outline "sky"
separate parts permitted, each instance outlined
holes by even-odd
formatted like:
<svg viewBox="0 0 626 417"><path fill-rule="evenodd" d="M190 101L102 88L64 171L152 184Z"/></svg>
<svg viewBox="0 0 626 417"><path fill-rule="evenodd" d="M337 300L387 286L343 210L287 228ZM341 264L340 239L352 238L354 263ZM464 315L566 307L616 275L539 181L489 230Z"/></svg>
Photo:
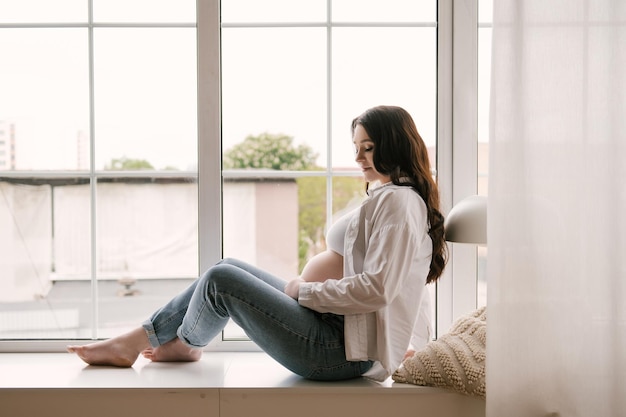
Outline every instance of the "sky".
<svg viewBox="0 0 626 417"><path fill-rule="evenodd" d="M326 0L293 1L223 0L222 5L223 37L222 54L223 149L227 149L248 136L267 132L294 136L295 142L309 144L320 155L318 163L324 166L331 152L333 166L355 168L349 126L352 119L366 109L377 104L402 105L412 114L427 145L436 144L436 1L392 0L333 0L332 18L338 22L404 21L407 15L418 16L425 27L362 28L334 27L329 51L326 27L270 28L253 29L239 27L237 23L282 22L323 22L326 18ZM147 159L156 168L195 169L197 139L195 29L191 27L139 28L94 28L94 140L97 170L117 157ZM3 28L0 32L0 50L3 56L0 72L0 119L16 124L17 169L25 170L88 169L88 146L90 130L89 54L88 33L85 27L29 29ZM95 22L140 22L187 23L194 20L195 1L135 0L94 0ZM65 0L52 7L47 0L0 0L0 23L47 22L84 22L87 0ZM328 81L332 86L332 97L328 99ZM333 145L327 150L328 135Z"/></svg>

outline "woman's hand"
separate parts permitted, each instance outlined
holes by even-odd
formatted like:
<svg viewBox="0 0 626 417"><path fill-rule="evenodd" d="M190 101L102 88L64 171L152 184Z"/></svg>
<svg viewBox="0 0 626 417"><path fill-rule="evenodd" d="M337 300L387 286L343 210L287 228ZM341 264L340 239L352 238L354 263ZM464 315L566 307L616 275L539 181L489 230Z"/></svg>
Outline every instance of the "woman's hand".
<svg viewBox="0 0 626 417"><path fill-rule="evenodd" d="M299 278L288 282L285 287L284 291L287 295L296 300L298 300L299 294L299 288L301 283L305 281Z"/></svg>

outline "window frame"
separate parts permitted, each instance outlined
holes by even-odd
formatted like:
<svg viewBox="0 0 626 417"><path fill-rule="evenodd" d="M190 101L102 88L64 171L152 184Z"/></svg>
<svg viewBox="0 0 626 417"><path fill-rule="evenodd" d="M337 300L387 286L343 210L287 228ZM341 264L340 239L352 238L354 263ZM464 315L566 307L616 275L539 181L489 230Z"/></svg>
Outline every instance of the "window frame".
<svg viewBox="0 0 626 417"><path fill-rule="evenodd" d="M436 169L444 214L458 201L477 192L477 160L478 64L478 0L439 0L437 14L437 160ZM198 82L197 92L198 132L198 229L199 271L205 270L220 259L222 254L222 200L221 131L220 0L197 0L197 54ZM450 261L443 276L436 288L437 303L436 324L438 334L445 332L457 316L477 307L477 249L470 245L450 244ZM38 352L63 350L67 341L56 340L18 341L0 341L0 352ZM206 350L257 350L255 343L243 341L224 341L215 339ZM334 173L328 170L325 175L329 185ZM93 25L89 25L89 36L92 43ZM329 198L333 189L326 187ZM76 173L63 173L76 178ZM95 177L92 165L90 178ZM333 200L328 198L328 210Z"/></svg>
<svg viewBox="0 0 626 417"><path fill-rule="evenodd" d="M438 8L438 139L437 144L438 176L443 208L446 213L457 203L466 197L478 193L478 143L477 139L478 119L478 0L440 0ZM446 331L457 317L477 308L477 267L477 246L465 244L449 243L450 258L443 277L437 284L437 296L436 319L437 335Z"/></svg>

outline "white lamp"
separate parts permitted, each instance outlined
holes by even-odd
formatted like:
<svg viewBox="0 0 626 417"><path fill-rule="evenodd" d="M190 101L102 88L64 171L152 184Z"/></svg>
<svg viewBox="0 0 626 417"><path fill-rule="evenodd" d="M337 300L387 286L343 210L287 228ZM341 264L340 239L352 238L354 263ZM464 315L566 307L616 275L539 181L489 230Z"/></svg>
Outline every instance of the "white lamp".
<svg viewBox="0 0 626 417"><path fill-rule="evenodd" d="M481 244L485 245L487 242L487 198L484 196L474 195L464 199L454 206L447 216L444 224L446 240L451 242Z"/></svg>

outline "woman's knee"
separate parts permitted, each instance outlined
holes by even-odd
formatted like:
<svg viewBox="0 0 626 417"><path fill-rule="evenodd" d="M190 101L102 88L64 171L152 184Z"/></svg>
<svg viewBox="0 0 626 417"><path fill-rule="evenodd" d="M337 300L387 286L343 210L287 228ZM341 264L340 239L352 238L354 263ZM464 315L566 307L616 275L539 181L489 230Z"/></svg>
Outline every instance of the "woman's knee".
<svg viewBox="0 0 626 417"><path fill-rule="evenodd" d="M231 265L235 264L236 260L237 259L233 258L227 257L228 258L224 258L217 263L216 265Z"/></svg>
<svg viewBox="0 0 626 417"><path fill-rule="evenodd" d="M200 279L206 286L211 285L218 285L220 286L232 280L234 276L236 276L238 271L241 271L236 266L226 263L220 262L207 270Z"/></svg>
<svg viewBox="0 0 626 417"><path fill-rule="evenodd" d="M202 277L205 286L210 290L224 291L230 293L237 293L249 288L256 289L260 286L268 285L282 292L284 287L284 282L256 268L249 268L245 262L231 258L227 258L210 268Z"/></svg>

